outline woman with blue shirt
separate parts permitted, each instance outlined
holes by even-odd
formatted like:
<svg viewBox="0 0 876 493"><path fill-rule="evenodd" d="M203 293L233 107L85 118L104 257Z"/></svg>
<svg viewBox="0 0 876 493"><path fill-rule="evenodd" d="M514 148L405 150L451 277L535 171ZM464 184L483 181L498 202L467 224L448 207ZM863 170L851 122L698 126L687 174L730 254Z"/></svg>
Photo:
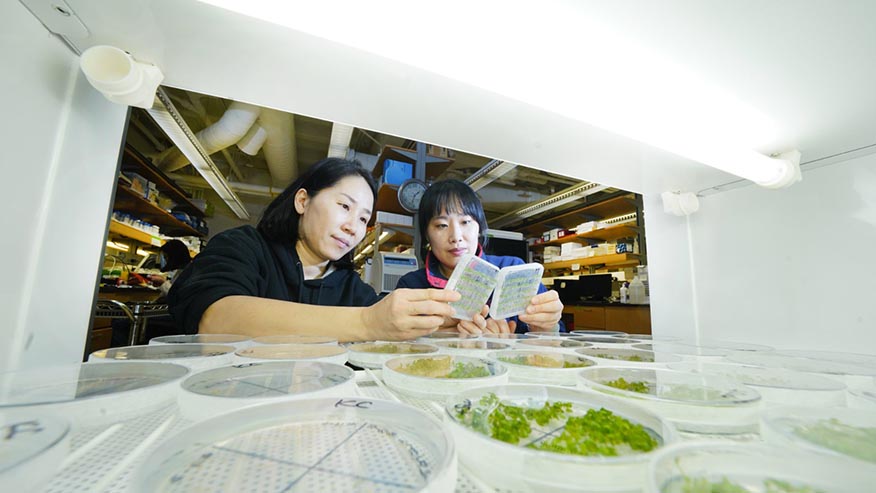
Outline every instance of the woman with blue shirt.
<svg viewBox="0 0 876 493"><path fill-rule="evenodd" d="M397 288L443 288L458 262L466 254L475 254L499 268L525 263L522 259L510 256L496 256L483 254L483 245L486 240L487 223L480 199L468 185L458 180L445 180L434 183L424 194L420 203L418 227L423 243L419 256L425 268L407 274L400 279ZM463 333L478 334L483 332L500 333L557 330L563 308L557 292L540 285L538 293L531 301L524 314L504 320L487 319L488 306L471 321L446 319L442 328L455 328Z"/></svg>

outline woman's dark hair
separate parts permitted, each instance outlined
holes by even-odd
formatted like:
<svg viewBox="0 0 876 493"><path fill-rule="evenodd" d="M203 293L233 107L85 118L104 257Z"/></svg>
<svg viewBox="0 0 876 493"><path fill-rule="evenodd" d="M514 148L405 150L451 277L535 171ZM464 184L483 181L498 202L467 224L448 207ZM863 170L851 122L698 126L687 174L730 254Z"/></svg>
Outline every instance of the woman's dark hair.
<svg viewBox="0 0 876 493"><path fill-rule="evenodd" d="M421 262L425 263L426 256L428 249L428 237L427 233L429 224L433 218L445 212L452 213L458 213L470 216L476 220L479 226L479 242L482 246L486 246L487 222L481 201L475 192L466 183L456 180L443 180L432 184L423 195L420 203L418 227L421 240L421 247L418 253Z"/></svg>
<svg viewBox="0 0 876 493"><path fill-rule="evenodd" d="M326 158L312 165L267 206L256 228L266 239L294 246L299 236L299 223L300 215L295 208L294 199L298 189L304 189L312 199L322 190L333 186L343 179L349 176L360 176L368 184L376 204L377 186L371 174L357 161L335 158ZM352 265L352 251L334 263L341 265Z"/></svg>
<svg viewBox="0 0 876 493"><path fill-rule="evenodd" d="M161 270L165 272L176 270L186 266L191 262L190 254L187 246L182 241L175 239L171 239L164 243L160 249L160 252L164 255L166 263Z"/></svg>

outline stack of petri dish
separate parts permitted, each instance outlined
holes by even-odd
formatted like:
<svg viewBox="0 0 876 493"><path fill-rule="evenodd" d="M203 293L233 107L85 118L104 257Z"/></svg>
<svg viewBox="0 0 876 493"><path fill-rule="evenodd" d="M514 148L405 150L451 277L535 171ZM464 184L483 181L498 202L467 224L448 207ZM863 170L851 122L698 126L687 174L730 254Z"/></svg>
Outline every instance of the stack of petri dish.
<svg viewBox="0 0 876 493"><path fill-rule="evenodd" d="M632 404L641 406L661 417L670 420L682 431L705 434L735 434L756 432L758 428L758 418L761 411L761 397L756 391L733 380L724 377L662 369L595 367L581 370L578 375L580 388L589 389L621 398Z"/></svg>
<svg viewBox="0 0 876 493"><path fill-rule="evenodd" d="M388 387L414 397L428 399L443 399L464 390L476 387L507 384L509 375L507 367L486 359L445 354L428 356L406 356L391 359L384 363L382 377Z"/></svg>
<svg viewBox="0 0 876 493"><path fill-rule="evenodd" d="M641 408L598 394L552 386L512 385L467 390L450 398L445 407L445 416L459 451L460 461L469 473L493 488L517 491L556 491L619 492L640 491L646 479L647 463L656 452L677 439L675 430L664 421ZM603 435L604 430L625 430L610 439Z"/></svg>

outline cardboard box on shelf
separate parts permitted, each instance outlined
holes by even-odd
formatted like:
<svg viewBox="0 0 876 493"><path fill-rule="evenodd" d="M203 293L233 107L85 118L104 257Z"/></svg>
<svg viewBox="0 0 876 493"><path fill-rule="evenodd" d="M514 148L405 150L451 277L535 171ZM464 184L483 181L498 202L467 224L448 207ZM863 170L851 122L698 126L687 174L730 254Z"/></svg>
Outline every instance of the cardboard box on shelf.
<svg viewBox="0 0 876 493"><path fill-rule="evenodd" d="M575 242L569 242L561 245L561 250L560 255L567 255L572 254L573 250L582 248L583 244Z"/></svg>

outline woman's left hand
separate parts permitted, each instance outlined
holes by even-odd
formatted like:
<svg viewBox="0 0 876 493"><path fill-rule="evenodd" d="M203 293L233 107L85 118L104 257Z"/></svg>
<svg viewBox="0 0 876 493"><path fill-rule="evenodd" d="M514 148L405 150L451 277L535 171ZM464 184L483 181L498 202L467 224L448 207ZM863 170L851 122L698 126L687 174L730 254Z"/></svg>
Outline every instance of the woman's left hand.
<svg viewBox="0 0 876 493"><path fill-rule="evenodd" d="M560 300L558 294L555 290L551 290L544 293L539 294L533 297L524 314L519 315L519 321L529 324L531 330L543 330L547 331L554 330L561 318L562 312L564 306Z"/></svg>

